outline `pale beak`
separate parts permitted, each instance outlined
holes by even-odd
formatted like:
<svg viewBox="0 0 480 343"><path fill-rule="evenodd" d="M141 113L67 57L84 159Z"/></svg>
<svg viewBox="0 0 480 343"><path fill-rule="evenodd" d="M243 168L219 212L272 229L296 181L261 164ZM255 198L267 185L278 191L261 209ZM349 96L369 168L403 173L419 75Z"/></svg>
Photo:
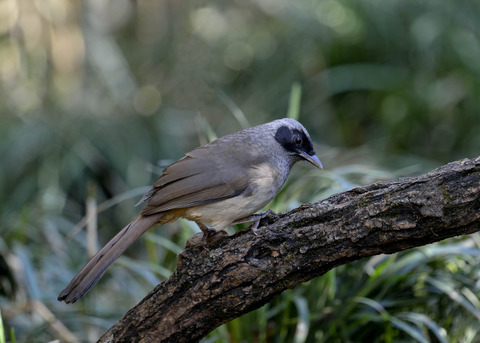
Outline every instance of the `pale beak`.
<svg viewBox="0 0 480 343"><path fill-rule="evenodd" d="M301 151L300 154L301 157L312 164L316 167L320 169L323 169L323 166L321 162L317 156L315 155L310 155L307 153L303 151Z"/></svg>

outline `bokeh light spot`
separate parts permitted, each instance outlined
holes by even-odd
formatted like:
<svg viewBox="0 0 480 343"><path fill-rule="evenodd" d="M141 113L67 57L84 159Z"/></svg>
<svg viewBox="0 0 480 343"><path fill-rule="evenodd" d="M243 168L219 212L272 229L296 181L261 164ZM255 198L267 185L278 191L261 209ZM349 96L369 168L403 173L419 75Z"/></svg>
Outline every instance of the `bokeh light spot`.
<svg viewBox="0 0 480 343"><path fill-rule="evenodd" d="M11 29L16 22L18 17L18 7L16 1L12 0L2 0L0 3L0 33L4 33Z"/></svg>
<svg viewBox="0 0 480 343"><path fill-rule="evenodd" d="M136 111L141 114L145 115L149 115L155 112L159 107L161 103L162 99L161 95L159 91L155 86L151 85L147 85L142 87L135 93L134 100L134 106Z"/></svg>
<svg viewBox="0 0 480 343"><path fill-rule="evenodd" d="M252 61L253 55L253 51L250 45L243 42L235 42L228 45L224 53L224 62L227 67L234 70L240 70L244 69L248 67Z"/></svg>

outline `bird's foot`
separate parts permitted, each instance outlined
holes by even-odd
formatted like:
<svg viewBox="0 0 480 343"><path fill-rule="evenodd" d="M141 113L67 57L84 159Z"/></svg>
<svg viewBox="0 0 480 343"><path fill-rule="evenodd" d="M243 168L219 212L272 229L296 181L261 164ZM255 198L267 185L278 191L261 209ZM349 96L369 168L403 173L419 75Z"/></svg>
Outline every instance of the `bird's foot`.
<svg viewBox="0 0 480 343"><path fill-rule="evenodd" d="M202 231L202 235L198 234L194 235L193 237L189 239L188 244L190 246L198 246L202 245L205 250L209 250L208 246L214 243L227 235L227 233L223 230L219 231L213 228L204 225L200 223L196 223Z"/></svg>
<svg viewBox="0 0 480 343"><path fill-rule="evenodd" d="M254 235L258 235L257 229L258 229L261 220L270 215L275 215L276 213L271 209L270 209L266 211L258 214L254 214L250 216L236 220L231 224L238 224L248 222L253 222L253 223L250 227L250 229Z"/></svg>

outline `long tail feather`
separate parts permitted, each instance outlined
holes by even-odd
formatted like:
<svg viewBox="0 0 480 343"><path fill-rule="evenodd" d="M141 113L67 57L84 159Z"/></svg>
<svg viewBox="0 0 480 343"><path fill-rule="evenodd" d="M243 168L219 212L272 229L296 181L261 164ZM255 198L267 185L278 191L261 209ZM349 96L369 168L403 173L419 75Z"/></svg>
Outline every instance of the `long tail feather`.
<svg viewBox="0 0 480 343"><path fill-rule="evenodd" d="M133 242L151 227L160 221L161 215L144 216L139 215L115 236L100 250L95 254L92 258L80 271L63 291L58 295L58 300L68 303L73 303L83 296L89 289L95 285L107 269Z"/></svg>

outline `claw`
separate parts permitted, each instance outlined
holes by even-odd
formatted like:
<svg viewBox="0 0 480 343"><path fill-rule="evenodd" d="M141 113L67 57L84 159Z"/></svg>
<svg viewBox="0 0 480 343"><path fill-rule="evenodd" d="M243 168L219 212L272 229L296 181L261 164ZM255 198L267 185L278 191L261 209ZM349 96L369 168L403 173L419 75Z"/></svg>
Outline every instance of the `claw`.
<svg viewBox="0 0 480 343"><path fill-rule="evenodd" d="M228 234L223 230L218 231L214 228L212 227L208 227L200 223L196 223L202 231L203 235L201 241L202 245L205 250L209 250L208 245L212 244L216 241Z"/></svg>
<svg viewBox="0 0 480 343"><path fill-rule="evenodd" d="M251 216L239 219L233 222L232 224L238 224L248 222L253 222L253 223L250 228L250 229L254 235L258 236L258 228L261 220L270 215L275 215L276 213L272 210L270 209L262 213L256 214L251 215Z"/></svg>
<svg viewBox="0 0 480 343"><path fill-rule="evenodd" d="M261 219L256 220L253 224L252 224L250 228L252 232L255 236L258 236L258 234L257 230Z"/></svg>

